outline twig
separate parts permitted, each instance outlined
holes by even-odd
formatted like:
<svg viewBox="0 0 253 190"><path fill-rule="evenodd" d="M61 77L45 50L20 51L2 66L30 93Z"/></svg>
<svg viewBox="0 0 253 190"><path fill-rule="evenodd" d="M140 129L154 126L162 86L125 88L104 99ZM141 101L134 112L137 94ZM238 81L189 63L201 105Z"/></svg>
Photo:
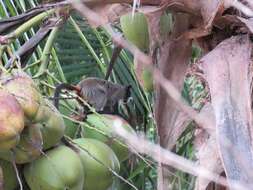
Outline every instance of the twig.
<svg viewBox="0 0 253 190"><path fill-rule="evenodd" d="M0 164L0 190L4 190L4 176L2 167Z"/></svg>
<svg viewBox="0 0 253 190"><path fill-rule="evenodd" d="M253 1L251 0L245 0L251 9L253 9Z"/></svg>
<svg viewBox="0 0 253 190"><path fill-rule="evenodd" d="M15 154L12 150L11 153L12 155L11 162L14 168L16 176L17 179L20 187L20 190L24 190L23 189L22 181L19 175L19 172L16 165L15 160Z"/></svg>
<svg viewBox="0 0 253 190"><path fill-rule="evenodd" d="M113 137L107 134L103 131L93 126L91 126L88 124L84 122L82 122L67 116L62 114L62 117L66 119L82 126L86 127L99 133L100 134L101 134L107 137L107 138L111 138ZM130 147L131 151L135 154L144 162L151 168L155 168L151 165L153 164L154 165L155 163L153 161L146 158L145 158L140 154L139 153L134 147ZM113 140L122 146L126 148L128 148L127 145L126 145L119 140L117 139L115 139ZM103 124L107 126L108 124L107 125L104 121Z"/></svg>
<svg viewBox="0 0 253 190"><path fill-rule="evenodd" d="M215 173L211 172L203 167L197 165L191 161L188 160L183 157L179 156L178 155L159 146L143 138L136 135L131 134L125 130L122 126L122 122L118 120L114 120L115 129L117 130L113 131L118 135L125 140L126 143L132 146L141 153L147 154L148 155L158 162L160 162L163 164L176 168L193 175L196 176L200 176L207 179L211 181L213 181L224 186L227 186L227 182L226 178L222 177ZM231 184L232 184L234 189L241 190L249 190L249 188L243 184L237 182L233 180L230 180Z"/></svg>
<svg viewBox="0 0 253 190"><path fill-rule="evenodd" d="M248 7L237 0L229 0L229 5L237 9L247 16L249 17L253 17L253 10ZM251 4L252 6L252 1Z"/></svg>
<svg viewBox="0 0 253 190"><path fill-rule="evenodd" d="M60 26L58 25L56 25L52 30L46 42L45 47L42 54L41 58L41 62L40 67L38 71L35 76L38 75L40 75L46 72L47 69L49 64L49 59L51 54L51 50L53 46L53 43L55 39L57 36L59 29ZM59 19L59 22L63 20Z"/></svg>

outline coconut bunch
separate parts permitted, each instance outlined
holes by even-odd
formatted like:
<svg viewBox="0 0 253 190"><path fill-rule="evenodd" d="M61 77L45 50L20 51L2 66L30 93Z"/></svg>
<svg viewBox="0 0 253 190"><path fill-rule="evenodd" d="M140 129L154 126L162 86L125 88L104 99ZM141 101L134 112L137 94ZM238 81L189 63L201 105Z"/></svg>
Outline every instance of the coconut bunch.
<svg viewBox="0 0 253 190"><path fill-rule="evenodd" d="M136 133L133 129L125 120L120 117L115 115L103 114L95 114L89 114L84 122L80 124L80 129L82 130L78 131L78 125L65 119L65 122L69 124L66 133L74 134L80 134L78 135L74 135L73 140L71 143L75 148L69 147L76 152L80 159L82 164L84 176L84 180L83 189L92 190L106 190L111 187L115 179L115 177L112 172L119 173L120 169L120 164L124 161L128 159L130 155L129 149L122 139L115 135L114 131L116 126L114 124L115 120L120 120L124 129L131 133ZM70 111L66 109L63 105L60 105L60 111L64 114L70 114ZM76 102L72 101L67 101L69 106L70 105L72 109L76 106ZM75 136L79 136L79 138L75 138Z"/></svg>
<svg viewBox="0 0 253 190"><path fill-rule="evenodd" d="M6 130L1 130L0 158L10 161L14 159L16 163L21 164L29 162L39 157L42 151L51 147L58 143L63 136L65 127L63 120L60 114L51 104L51 103L43 99L38 89L32 79L26 74L20 71L13 71L12 73L1 76L1 102L3 106L1 106L1 126Z"/></svg>
<svg viewBox="0 0 253 190"><path fill-rule="evenodd" d="M1 75L0 104L1 102L0 110L1 114L0 119L0 156L1 160L0 164L3 170L4 185L5 189L14 189L14 182L10 188L8 180L12 181L13 177L10 167L5 166L6 161L19 164L23 164L28 163L40 157L43 151L58 144L64 133L65 126L62 118L60 114L51 104L51 103L43 99L32 79L26 74L20 71L15 70L11 73L3 74Z"/></svg>
<svg viewBox="0 0 253 190"><path fill-rule="evenodd" d="M4 182L0 184L0 189L9 190L9 189L11 190L16 189L18 185L18 180L17 182L15 170L13 166L10 162L4 160L0 160L0 165L2 172L0 172L1 174L1 181Z"/></svg>
<svg viewBox="0 0 253 190"><path fill-rule="evenodd" d="M82 123L78 138L74 135L73 130L76 134L78 128L77 124L63 119L62 114L67 115L71 113L61 105L60 112L46 99L43 98L36 85L30 76L21 71L14 70L10 73L2 74L0 79L1 83L0 95L1 111L0 149L0 165L3 171L1 175L4 189L13 190L17 187L17 171L22 172L27 184L31 190L59 190L63 189L84 190L105 190L112 186L114 179L113 172L119 173L120 169L120 163L127 159L129 155L129 150L122 140L114 135L115 126L112 123L117 119L121 120L125 129L133 134L135 132L128 123L118 116L93 114L88 115L86 121ZM62 143L61 139L65 136L68 140L68 143ZM74 109L76 105L76 101L70 101ZM18 163L18 171L14 168ZM68 130L65 130L67 125Z"/></svg>
<svg viewBox="0 0 253 190"><path fill-rule="evenodd" d="M84 190L106 190L112 186L115 179L114 173L119 173L121 163L129 157L129 150L121 139L114 135L115 125L113 124L115 119L119 119L123 122L123 127L130 132L134 133L134 131L128 123L120 117L111 115L105 115L92 114L87 116L87 120L82 123L81 133L78 138L71 139L65 136L68 143L57 146L45 152L45 156L41 156L37 159L28 164L25 165L23 173L27 183L31 190L41 189L42 190L58 190L63 189ZM69 125L69 131L74 130L70 127L77 127L74 125Z"/></svg>

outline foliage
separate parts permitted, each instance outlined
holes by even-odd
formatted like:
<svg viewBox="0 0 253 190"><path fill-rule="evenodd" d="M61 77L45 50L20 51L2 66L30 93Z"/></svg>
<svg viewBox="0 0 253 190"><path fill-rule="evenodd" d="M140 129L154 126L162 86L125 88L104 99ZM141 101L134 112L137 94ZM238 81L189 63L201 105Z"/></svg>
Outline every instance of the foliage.
<svg viewBox="0 0 253 190"><path fill-rule="evenodd" d="M94 29L89 26L88 22L81 17L78 13L73 11L67 22L56 30L54 35L50 35L49 37L39 44L28 61L24 70L32 76L44 98L49 99L52 97L55 86L62 82L68 82L74 85L83 78L91 76L102 78L104 77L113 49L113 45L110 35L102 28ZM147 93L141 86L138 81L134 70L133 57L127 50L123 50L117 60L110 80L123 85L132 85L131 97L134 99L128 104L130 108L130 114L126 114L124 109L120 107L119 112L127 119L131 116L131 124L138 133L144 133L152 142L157 142L157 130L153 114L154 101L155 95L152 93ZM133 154L130 158L121 164L121 170L119 174L139 189L151 190L156 188L157 166L149 157ZM190 76L185 79L184 87L182 93L184 97L193 108L197 110L201 109L203 105L203 100L207 99L207 93L200 80L195 76ZM38 5L38 2L31 0L27 1L23 0L7 0L4 2L0 0L0 14L1 18L5 18L21 14L27 10ZM195 126L193 121L187 128L178 140L175 150L176 153L192 160L194 160L193 135ZM34 25L12 42L11 44L1 56L1 61L2 65L6 65L11 57L15 56L15 52L38 31L40 25ZM176 171L173 177L174 184L176 189L193 189L195 178L180 171ZM129 185L116 177L112 189L130 189ZM194 46L190 64L194 64L200 55L200 49ZM71 106L68 101L61 101L70 113L76 112L75 108ZM61 113L65 120L71 120L70 116ZM77 130L75 137L80 137L81 133ZM3 52L3 46L1 46L0 52ZM78 123L79 128L84 123ZM115 30L120 30L117 25ZM49 47L51 42L53 48Z"/></svg>

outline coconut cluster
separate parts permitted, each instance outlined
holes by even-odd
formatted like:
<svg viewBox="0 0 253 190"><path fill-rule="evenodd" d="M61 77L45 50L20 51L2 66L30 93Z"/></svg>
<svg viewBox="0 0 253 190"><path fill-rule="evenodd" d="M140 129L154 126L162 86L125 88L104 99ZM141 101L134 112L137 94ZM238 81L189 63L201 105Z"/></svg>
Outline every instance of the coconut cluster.
<svg viewBox="0 0 253 190"><path fill-rule="evenodd" d="M0 80L1 84L0 93L0 139L0 157L1 161L0 164L3 170L4 184L4 189L13 190L16 186L16 175L13 175L13 167L7 167L9 162L14 162L18 164L24 164L29 163L39 158L43 152L43 151L56 145L64 135L65 125L60 113L54 109L50 102L47 101L43 98L31 77L25 73L20 71L14 70L12 73L2 74Z"/></svg>
<svg viewBox="0 0 253 190"><path fill-rule="evenodd" d="M17 188L18 184L15 171L12 163L16 163L30 190L60 190L64 189L75 190L106 190L113 184L114 178L112 171L116 172L120 172L120 163L128 158L129 151L126 145L112 133L115 129L113 123L114 119L121 119L124 128L133 133L134 131L127 122L117 116L107 115L99 115L93 114L89 115L86 121L81 127L81 134L75 139L75 134L78 128L77 124L62 118L62 114L66 114L66 109L60 108L61 114L47 99L43 98L36 85L30 76L23 72L14 70L10 73L1 75L0 80L1 84L0 93L0 162L1 170L0 172L3 183L3 189L9 190L13 190ZM73 138L71 147L60 142L64 135L68 135Z"/></svg>

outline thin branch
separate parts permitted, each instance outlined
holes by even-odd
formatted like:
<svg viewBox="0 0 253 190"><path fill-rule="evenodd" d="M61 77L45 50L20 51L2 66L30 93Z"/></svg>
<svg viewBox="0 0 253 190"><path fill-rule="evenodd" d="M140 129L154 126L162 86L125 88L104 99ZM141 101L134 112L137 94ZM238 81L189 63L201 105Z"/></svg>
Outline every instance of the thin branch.
<svg viewBox="0 0 253 190"><path fill-rule="evenodd" d="M111 136L110 135L105 133L105 132L99 129L89 125L87 123L83 122L77 120L72 118L65 115L62 115L62 117L77 124L84 126L101 134L107 137L107 138L111 138ZM130 147L131 151L135 154L144 162L151 168L155 168L151 165L153 164L154 165L155 163L153 161L143 157L138 151L133 148L135 147ZM116 142L122 146L126 148L128 148L128 146L123 143L119 140L118 139L114 139L115 143ZM81 99L79 100L83 101L81 102L87 105L88 107L90 106ZM108 124L104 122L102 123L107 126ZM78 113L74 111L76 110L70 110L73 111L73 112L78 114ZM94 112L92 113L96 114L98 113ZM102 115L101 117L103 117Z"/></svg>
<svg viewBox="0 0 253 190"><path fill-rule="evenodd" d="M249 17L253 17L253 10L248 7L242 3L237 0L229 0L228 3L229 5L237 9L247 16ZM252 1L251 4L252 5L253 5Z"/></svg>
<svg viewBox="0 0 253 190"><path fill-rule="evenodd" d="M19 184L20 190L23 190L22 180L21 180L17 166L15 162L15 155L14 151L11 151L12 159L11 157L11 162L13 167L15 171L16 177Z"/></svg>
<svg viewBox="0 0 253 190"><path fill-rule="evenodd" d="M203 167L197 165L193 162L186 159L185 158L163 148L139 136L131 134L125 130L122 126L122 122L118 119L114 120L115 129L117 130L113 131L118 135L123 139L124 139L126 143L130 145L140 152L150 156L151 157L156 161L183 171L193 175L199 177L205 178L218 184L225 186L228 184L226 178L222 177L218 174L211 172ZM249 190L249 188L245 185L233 180L229 180L230 184L232 184L234 189L241 190Z"/></svg>
<svg viewBox="0 0 253 190"><path fill-rule="evenodd" d="M50 58L51 52L53 45L53 43L55 39L57 36L59 29L59 27L61 26L57 25L51 30L51 32L47 40L44 48L43 51L41 58L40 67L37 74L35 76L40 74L45 73L48 67ZM61 21L61 19L58 20Z"/></svg>
<svg viewBox="0 0 253 190"><path fill-rule="evenodd" d="M133 4L134 4L135 0L81 0L81 2L85 3L87 5L104 4L122 3ZM152 5L159 6L161 4L161 0L142 0L139 2L143 5ZM74 2L74 3L79 1L80 2L79 0L74 0L70 2Z"/></svg>
<svg viewBox="0 0 253 190"><path fill-rule="evenodd" d="M253 9L253 1L251 0L246 0L246 1L251 9Z"/></svg>
<svg viewBox="0 0 253 190"><path fill-rule="evenodd" d="M0 190L4 190L4 184L5 180L4 182L4 176L2 167L0 164Z"/></svg>

